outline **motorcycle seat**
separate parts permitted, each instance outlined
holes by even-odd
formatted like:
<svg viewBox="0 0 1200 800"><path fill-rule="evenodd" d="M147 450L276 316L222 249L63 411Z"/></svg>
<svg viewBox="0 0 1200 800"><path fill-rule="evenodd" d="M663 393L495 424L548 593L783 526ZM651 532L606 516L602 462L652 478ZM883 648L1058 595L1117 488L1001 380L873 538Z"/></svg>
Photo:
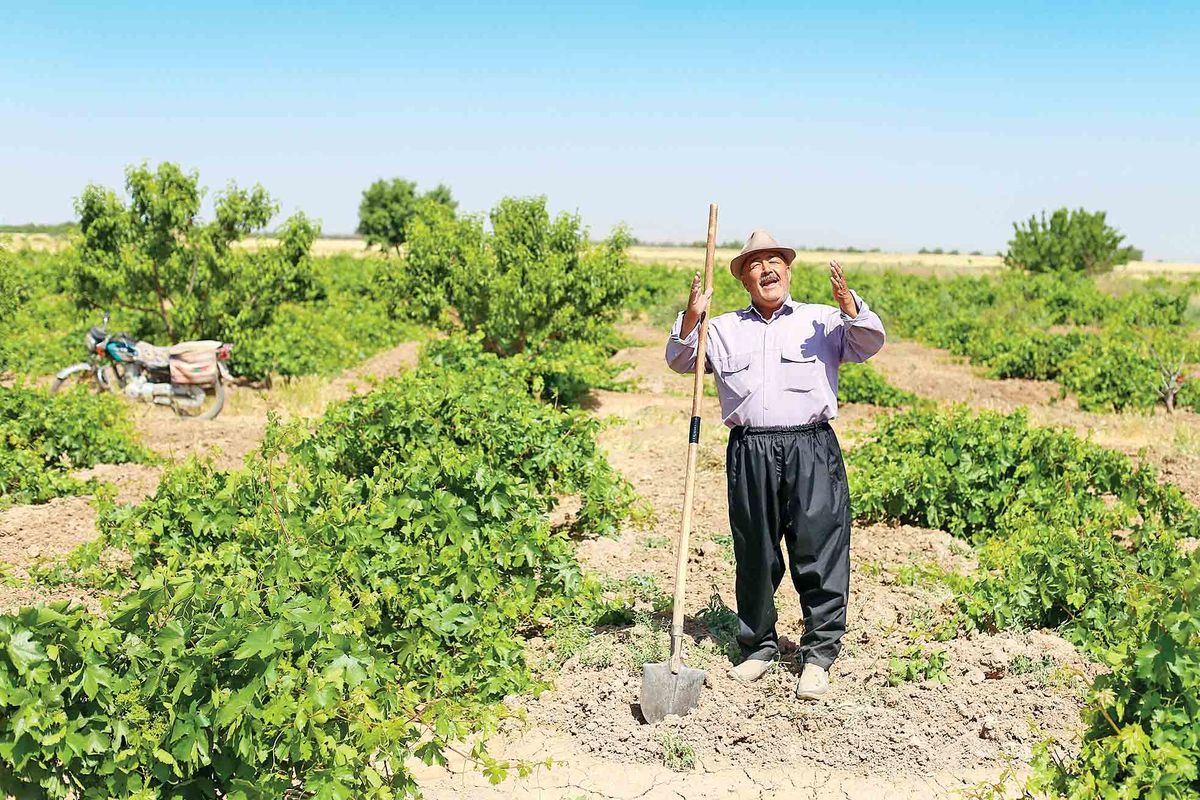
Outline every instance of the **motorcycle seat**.
<svg viewBox="0 0 1200 800"><path fill-rule="evenodd" d="M139 341L134 345L135 356L139 362L150 368L166 368L169 364L170 348L157 346L145 341Z"/></svg>
<svg viewBox="0 0 1200 800"><path fill-rule="evenodd" d="M167 348L170 356L182 355L188 353L214 351L218 349L222 346L223 342L215 340L196 340L192 341L182 342Z"/></svg>

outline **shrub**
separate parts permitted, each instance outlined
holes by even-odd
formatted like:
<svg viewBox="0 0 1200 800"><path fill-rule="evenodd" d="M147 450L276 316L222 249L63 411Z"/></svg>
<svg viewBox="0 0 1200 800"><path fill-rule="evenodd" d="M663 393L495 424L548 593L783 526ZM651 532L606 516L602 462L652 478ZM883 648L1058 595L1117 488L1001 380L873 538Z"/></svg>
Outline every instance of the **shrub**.
<svg viewBox="0 0 1200 800"><path fill-rule="evenodd" d="M868 363L845 363L839 368L838 385L838 395L840 403L865 403L883 407L896 407L913 403L916 399L915 395L894 387Z"/></svg>
<svg viewBox="0 0 1200 800"><path fill-rule="evenodd" d="M567 342L550 344L536 352L527 351L503 360L503 369L524 383L533 397L558 404L578 405L586 392L593 388L616 390L626 389L629 383L615 379L624 365L610 362L612 346L596 343ZM466 334L460 332L431 342L423 349L423 358L432 364L468 374L477 369L497 367L501 357L482 348L482 333Z"/></svg>
<svg viewBox="0 0 1200 800"><path fill-rule="evenodd" d="M595 446L595 423L535 402L522 382L497 367L467 376L430 366L331 408L318 422L269 426L262 448L239 470L225 473L195 461L168 471L154 496L135 508L115 508L105 516L105 538L132 553L130 585L102 617L63 602L0 616L0 794L52 797L217 796L235 798L302 796L383 800L418 791L405 765L411 756L445 764L444 748L492 728L503 697L535 685L524 660L522 634L599 618L598 585L583 578L568 539L550 528L546 516L557 492L617 479ZM470 753L499 780L509 764L489 759L480 742ZM620 506L609 504L596 513L621 514Z"/></svg>
<svg viewBox="0 0 1200 800"><path fill-rule="evenodd" d="M1000 627L1056 627L1106 662L1113 671L1096 679L1088 696L1088 729L1078 758L1065 761L1043 748L1029 787L1036 793L1078 799L1098 797L1191 797L1198 787L1197 759L1200 755L1200 605L1200 560L1180 555L1178 538L1200 534L1200 511L1185 500L1177 488L1159 483L1154 469L1133 466L1127 457L1081 441L1070 432L1028 428L1022 415L970 414L960 409L944 415L924 411L896 414L881 426L874 441L851 452L852 481L870 475L856 490L857 508L868 519L914 520L972 536L980 545L978 572L949 578L969 622Z"/></svg>
<svg viewBox="0 0 1200 800"><path fill-rule="evenodd" d="M1200 794L1200 579L1200 562L1193 560L1181 579L1167 588L1148 625L1127 635L1121 646L1106 659L1112 671L1097 678L1088 695L1085 716L1088 726L1078 758L1063 763L1044 751L1038 761L1032 790L1076 800L1098 797L1194 797Z"/></svg>
<svg viewBox="0 0 1200 800"><path fill-rule="evenodd" d="M0 318L10 319L18 307L28 299L29 291L16 267L16 259L12 256L0 244Z"/></svg>
<svg viewBox="0 0 1200 800"><path fill-rule="evenodd" d="M0 310L8 328L22 335L0 337L0 372L40 374L59 368L78 359L83 334L92 322L62 293L64 277L69 271L72 254L68 251L63 253L52 253L23 250L13 253L0 252Z"/></svg>
<svg viewBox="0 0 1200 800"><path fill-rule="evenodd" d="M877 426L871 440L851 453L851 479L857 517L864 521L893 520L945 530L980 543L1019 520L1023 509L1036 517L1079 526L1089 519L1140 519L1135 530L1179 529L1200 525L1200 516L1175 487L1158 485L1156 472L1151 467L1133 464L1127 456L1083 440L1067 429L1030 427L1026 413L974 412L962 407L946 410L916 409L893 415ZM1105 497L1116 497L1124 517L1114 517Z"/></svg>
<svg viewBox="0 0 1200 800"><path fill-rule="evenodd" d="M456 217L445 208L433 208L413 219L406 260L389 268L381 283L391 311L398 315L450 331L461 330L476 335L484 350L506 358L518 358L513 370L526 376L535 394L573 404L589 386L619 387L615 377L620 367L606 363L620 343L613 326L632 287L625 250L630 238L621 228L600 245L592 245L578 217L562 214L551 220L544 198L521 199L505 198L491 213L492 232L486 232L479 217ZM450 350L442 349L440 359L450 358ZM467 357L460 347L453 358Z"/></svg>
<svg viewBox="0 0 1200 800"><path fill-rule="evenodd" d="M386 305L377 295L376 279L384 266L379 259L340 256L313 259L314 274L320 288L320 298L307 302L289 302L279 307L268 325L235 341L229 366L235 374L256 377L272 375L291 376L314 374L335 374L400 341L423 338L427 332L411 322L389 314Z"/></svg>
<svg viewBox="0 0 1200 800"><path fill-rule="evenodd" d="M103 463L143 462L151 459L150 453L137 444L132 428L125 417L122 401L106 395L94 396L81 388L51 396L43 391L19 385L14 387L0 387L0 444L4 445L0 458L0 506L18 503L41 503L53 498L86 490L92 485L69 477L68 471Z"/></svg>
<svg viewBox="0 0 1200 800"><path fill-rule="evenodd" d="M1127 408L1150 408L1159 401L1160 373L1153 359L1141 353L1141 343L1133 331L1127 330L1110 335L1085 338L1070 356L1062 362L1060 380L1064 387L1076 393L1081 408L1085 410L1104 411L1118 411Z"/></svg>
<svg viewBox="0 0 1200 800"><path fill-rule="evenodd" d="M1014 222L1014 237L1008 242L1008 250L1004 257L1007 266L1032 272L1079 272L1090 274L1109 271L1116 265L1126 263L1141 254L1133 248L1120 246L1125 237L1107 224L1105 211L1088 212L1083 209L1071 211L1064 207L1053 212L1048 221L1043 210L1040 218L1033 216L1023 225Z"/></svg>

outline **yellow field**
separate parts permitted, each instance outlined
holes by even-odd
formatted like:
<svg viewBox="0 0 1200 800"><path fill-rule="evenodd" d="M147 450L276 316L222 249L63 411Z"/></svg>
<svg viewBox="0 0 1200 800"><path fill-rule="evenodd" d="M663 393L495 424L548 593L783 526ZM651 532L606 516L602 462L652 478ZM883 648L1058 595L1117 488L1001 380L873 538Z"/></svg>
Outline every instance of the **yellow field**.
<svg viewBox="0 0 1200 800"><path fill-rule="evenodd" d="M0 234L0 242L13 250L28 249L38 251L57 251L65 247L69 241L67 237L44 234ZM315 241L312 248L313 255L323 256L347 253L355 255L364 255L369 252L378 252L374 247L369 250L365 242L358 239L329 239L323 238ZM254 250L267 244L274 244L276 240L269 238L252 238L239 243L245 249Z"/></svg>
<svg viewBox="0 0 1200 800"><path fill-rule="evenodd" d="M823 264L834 258L847 267L884 269L890 268L923 273L959 272L984 272L1003 268L1003 259L997 256L984 256L874 252L808 251L798 251L797 261ZM703 267L705 250L701 247L659 246L633 246L629 251L633 260L646 263L661 263L698 269ZM1200 263L1138 261L1123 265L1113 271L1119 274L1141 275L1156 274L1179 275L1200 275ZM726 265L739 251L731 249L718 249L716 255L717 265Z"/></svg>
<svg viewBox="0 0 1200 800"><path fill-rule="evenodd" d="M973 256L966 255L869 252L819 251L806 250L798 252L797 261L822 264L836 258L845 267L883 269L889 268L925 274L956 272L987 272L1003 267L1002 258L992 255ZM642 263L660 263L682 267L699 269L703 267L704 247L638 245L630 248L629 253L634 261ZM1200 275L1200 263L1139 261L1117 267L1114 274L1186 276ZM66 245L67 238L48 234L7 234L0 237L13 250L28 249L57 251ZM377 248L369 248L361 239L319 239L313 244L312 253L319 256L342 254L361 256L378 252ZM255 238L242 241L241 246L250 250L275 242L269 238ZM716 253L718 265L726 264L737 254L737 250L721 248Z"/></svg>

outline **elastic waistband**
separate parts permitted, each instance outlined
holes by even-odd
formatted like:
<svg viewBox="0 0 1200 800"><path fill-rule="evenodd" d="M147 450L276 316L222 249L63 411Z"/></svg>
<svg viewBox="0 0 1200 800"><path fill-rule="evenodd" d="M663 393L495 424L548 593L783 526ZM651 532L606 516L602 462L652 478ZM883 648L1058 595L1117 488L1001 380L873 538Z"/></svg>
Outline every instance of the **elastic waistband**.
<svg viewBox="0 0 1200 800"><path fill-rule="evenodd" d="M751 436L796 433L808 433L831 428L829 422L824 420L819 422L801 425L791 426L734 426L731 430L731 436Z"/></svg>

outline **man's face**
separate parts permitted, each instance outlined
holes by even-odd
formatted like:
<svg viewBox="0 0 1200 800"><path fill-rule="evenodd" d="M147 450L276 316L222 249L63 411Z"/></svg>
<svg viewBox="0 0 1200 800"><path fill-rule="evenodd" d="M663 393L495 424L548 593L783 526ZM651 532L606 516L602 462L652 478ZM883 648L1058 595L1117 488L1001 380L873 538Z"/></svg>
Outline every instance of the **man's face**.
<svg viewBox="0 0 1200 800"><path fill-rule="evenodd" d="M786 262L782 254L774 251L766 251L752 255L743 265L741 271L741 282L749 293L755 305L771 308L781 305L788 295L790 283L790 267Z"/></svg>

